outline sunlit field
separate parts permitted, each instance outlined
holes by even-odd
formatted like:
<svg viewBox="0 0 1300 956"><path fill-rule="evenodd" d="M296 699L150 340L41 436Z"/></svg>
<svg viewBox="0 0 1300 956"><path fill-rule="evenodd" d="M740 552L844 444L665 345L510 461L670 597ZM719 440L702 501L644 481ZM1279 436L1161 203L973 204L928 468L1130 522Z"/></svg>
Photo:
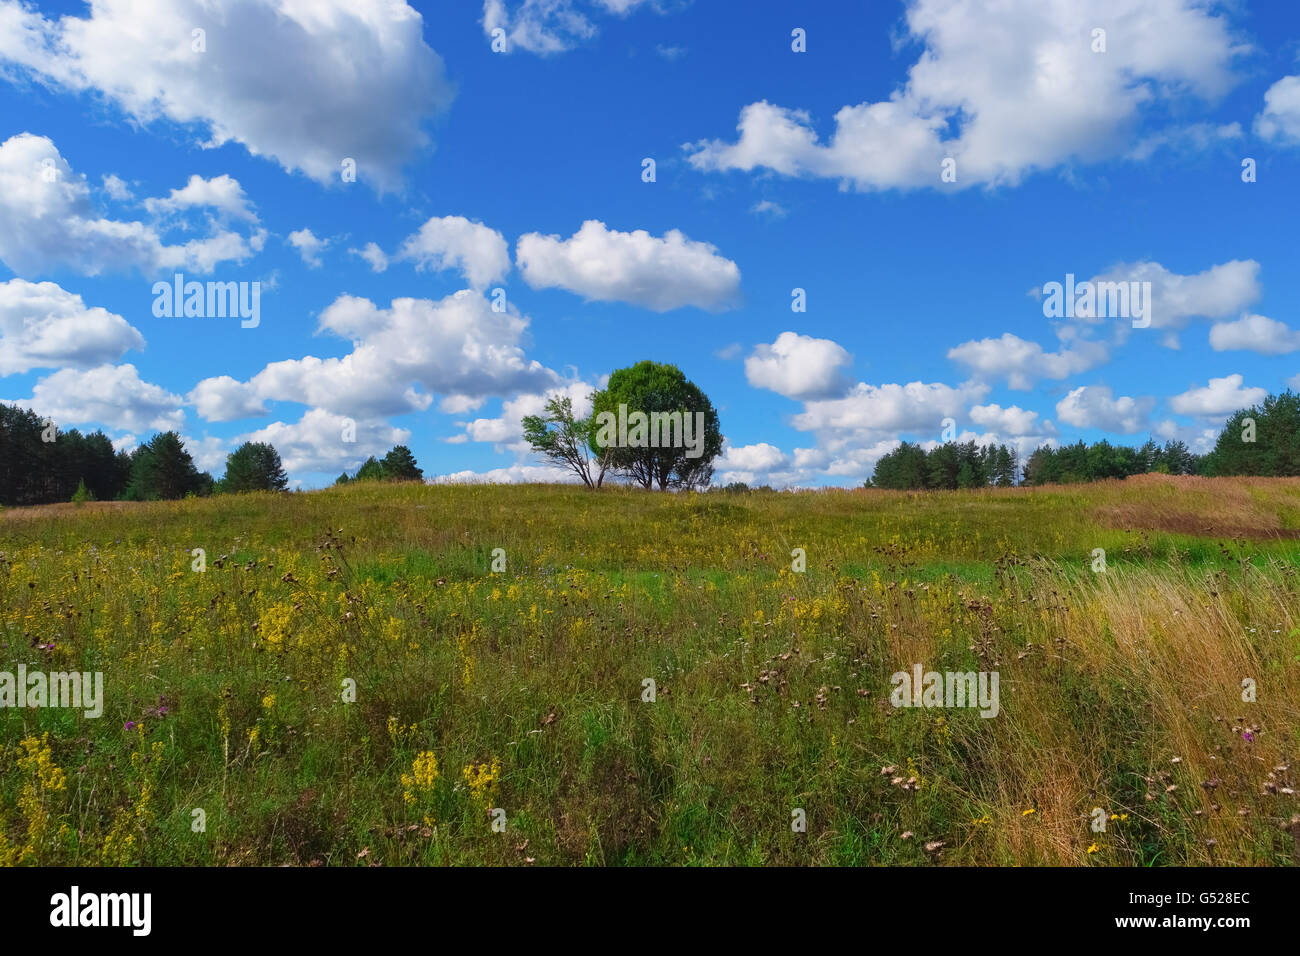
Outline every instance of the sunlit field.
<svg viewBox="0 0 1300 956"><path fill-rule="evenodd" d="M1083 486L919 494L869 491L655 494L615 488L355 484L306 494L225 496L155 504L93 503L0 511L0 670L103 672L103 716L54 707L0 709L0 860L7 864L368 865L1294 865L1300 857L1300 764L1300 479L1145 478ZM894 708L890 674L924 670L999 672L997 716L971 708Z"/></svg>

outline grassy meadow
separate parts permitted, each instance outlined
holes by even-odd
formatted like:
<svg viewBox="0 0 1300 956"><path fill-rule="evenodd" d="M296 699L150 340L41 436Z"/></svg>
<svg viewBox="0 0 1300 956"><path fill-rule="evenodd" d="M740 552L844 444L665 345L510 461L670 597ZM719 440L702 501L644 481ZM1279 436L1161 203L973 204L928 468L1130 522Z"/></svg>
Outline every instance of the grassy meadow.
<svg viewBox="0 0 1300 956"><path fill-rule="evenodd" d="M1083 486L926 493L859 491L655 494L614 487L354 485L301 494L228 496L166 503L62 505L0 511L0 670L103 672L104 716L64 708L0 708L0 864L90 865L1294 865L1300 858L1300 578L1300 480L1147 477ZM890 675L918 664L936 671L998 671L1001 710L892 708ZM792 571L793 549L805 550L806 572ZM1255 681L1256 700L1243 702L1243 679ZM1096 548L1105 549L1106 572L1093 571Z"/></svg>

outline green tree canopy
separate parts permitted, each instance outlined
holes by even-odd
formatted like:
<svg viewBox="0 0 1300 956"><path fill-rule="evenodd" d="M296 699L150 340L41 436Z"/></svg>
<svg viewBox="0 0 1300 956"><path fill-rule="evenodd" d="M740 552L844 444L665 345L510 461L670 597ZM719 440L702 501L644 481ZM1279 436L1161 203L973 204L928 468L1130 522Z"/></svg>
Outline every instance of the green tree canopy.
<svg viewBox="0 0 1300 956"><path fill-rule="evenodd" d="M219 486L221 491L235 493L257 491L285 491L288 485L288 479L278 453L272 445L265 443L245 442L227 457L226 474Z"/></svg>
<svg viewBox="0 0 1300 956"><path fill-rule="evenodd" d="M570 469L590 488L600 488L609 464L609 454L596 454L591 442L593 435L593 417L578 419L574 417L570 396L549 398L543 414L527 416L523 419L523 434L533 451L556 465Z"/></svg>
<svg viewBox="0 0 1300 956"><path fill-rule="evenodd" d="M168 431L157 435L148 442L138 447L131 455L131 479L124 496L131 500L170 500L182 498L188 495L204 495L213 492L213 481L210 475L199 472L176 431Z"/></svg>
<svg viewBox="0 0 1300 956"><path fill-rule="evenodd" d="M611 373L606 387L593 395L593 426L591 445L598 456L645 488L702 488L708 486L713 474L713 461L721 452L723 439L716 410L706 395L675 366L646 360Z"/></svg>
<svg viewBox="0 0 1300 956"><path fill-rule="evenodd" d="M404 445L399 445L391 449L380 462L383 475L386 480L423 480L423 471L417 465L416 460L409 448Z"/></svg>
<svg viewBox="0 0 1300 956"><path fill-rule="evenodd" d="M1286 389L1281 395L1270 395L1260 404L1237 412L1228 419L1205 463L1205 473L1211 475L1300 476L1300 396Z"/></svg>

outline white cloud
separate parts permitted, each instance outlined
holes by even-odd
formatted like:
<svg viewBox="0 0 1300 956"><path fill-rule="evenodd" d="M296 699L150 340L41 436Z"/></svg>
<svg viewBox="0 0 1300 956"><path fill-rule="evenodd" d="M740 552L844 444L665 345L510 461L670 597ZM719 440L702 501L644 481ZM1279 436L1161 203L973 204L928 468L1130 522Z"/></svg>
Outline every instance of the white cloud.
<svg viewBox="0 0 1300 956"><path fill-rule="evenodd" d="M89 275L135 268L143 272L176 269L206 273L224 261L242 262L261 248L265 232L259 231L247 237L225 229L178 245L165 245L156 227L137 221L114 221L98 215L90 201L90 188L83 177L76 175L49 138L21 132L0 144L0 259L14 272L41 274L63 266Z"/></svg>
<svg viewBox="0 0 1300 956"><path fill-rule="evenodd" d="M1199 273L1182 275L1172 272L1159 263L1146 261L1118 265L1093 278L1091 282L1151 282L1150 328L1176 330L1184 328L1190 318L1222 319L1239 314L1260 296L1259 274L1260 264L1254 260L1232 260L1211 267ZM1119 327L1132 329L1131 321L1124 318ZM1096 323L1104 320L1097 318L1077 320Z"/></svg>
<svg viewBox="0 0 1300 956"><path fill-rule="evenodd" d="M797 476L797 470L793 468L791 459L778 448L768 443L757 443L743 446L726 445L722 454L714 462L715 476L712 483L716 486L737 482L748 484L765 484L784 485Z"/></svg>
<svg viewBox="0 0 1300 956"><path fill-rule="evenodd" d="M757 202L751 207L750 211L756 215L762 215L766 214L775 219L784 218L787 214L787 210L776 202L764 199Z"/></svg>
<svg viewBox="0 0 1300 956"><path fill-rule="evenodd" d="M1038 412L1026 410L1014 405L1004 408L996 403L971 407L969 412L971 421L977 424L1009 436L1028 436L1048 424L1037 422Z"/></svg>
<svg viewBox="0 0 1300 956"><path fill-rule="evenodd" d="M310 268L316 269L322 266L321 254L328 246L330 241L317 238L310 229L305 228L289 233L288 241L299 253L304 263Z"/></svg>
<svg viewBox="0 0 1300 956"><path fill-rule="evenodd" d="M1063 348L1057 352L1047 352L1037 343L1025 340L1011 333L1004 333L1001 337L968 341L948 350L947 357L970 367L974 373L985 379L1005 378L1010 388L1027 391L1038 378L1061 379L1092 369L1108 360L1109 350L1102 342L1078 340L1072 348Z"/></svg>
<svg viewBox="0 0 1300 956"><path fill-rule="evenodd" d="M1128 434L1137 432L1145 428L1155 403L1151 397L1134 398L1126 396L1115 398L1111 389L1106 386L1083 386L1072 390L1056 406L1057 415L1060 421L1079 428L1094 428L1106 431Z"/></svg>
<svg viewBox="0 0 1300 956"><path fill-rule="evenodd" d="M0 284L0 377L37 368L55 368L63 366L91 367L118 361L128 349L142 350L146 343L141 333L118 315L99 307L87 308L81 296L69 292L52 282L33 283L16 278Z"/></svg>
<svg viewBox="0 0 1300 956"><path fill-rule="evenodd" d="M206 435L198 439L182 434L181 439L186 450L191 456L198 470L212 473L215 477L219 477L225 472L225 466L230 449L223 439Z"/></svg>
<svg viewBox="0 0 1300 956"><path fill-rule="evenodd" d="M1255 117L1254 130L1256 134L1267 140L1291 144L1300 144L1300 75L1290 75L1279 80L1266 91L1264 109Z"/></svg>
<svg viewBox="0 0 1300 956"><path fill-rule="evenodd" d="M603 222L588 219L574 236L564 241L557 235L525 234L517 242L516 259L526 281L534 288L560 287L594 301L620 301L661 312L692 305L708 311L720 311L734 304L738 294L741 273L735 263L719 255L713 245L690 240L678 230L671 230L660 239L641 229L630 233L608 230Z"/></svg>
<svg viewBox="0 0 1300 956"><path fill-rule="evenodd" d="M1243 350L1272 355L1286 354L1300 349L1300 332L1291 329L1283 323L1258 314L1248 314L1235 321L1217 323L1212 326L1209 335L1210 344L1215 351Z"/></svg>
<svg viewBox="0 0 1300 956"><path fill-rule="evenodd" d="M181 396L173 394L158 386L141 380L133 364L101 366L85 370L63 369L37 381L29 405L40 415L51 418L61 427L96 423L115 429L137 432L176 430L182 427L184 420Z"/></svg>
<svg viewBox="0 0 1300 956"><path fill-rule="evenodd" d="M1133 129L1184 93L1214 101L1232 86L1231 62L1243 48L1231 37L1227 21L1198 0L1005 0L992 6L984 0L910 0L905 16L909 38L925 46L903 86L887 99L840 108L832 135L823 144L808 112L756 101L741 111L736 142L703 141L687 146L693 166L707 170L767 168L785 175L835 178L860 190L1015 183L1028 173L1122 154ZM957 184L940 182L940 163L946 156L956 159ZM1092 29L1105 26L1109 40L1105 54L1092 52Z"/></svg>
<svg viewBox="0 0 1300 956"><path fill-rule="evenodd" d="M423 41L423 17L401 0L119 0L94 2L87 17L46 18L13 0L0 0L0 62L22 68L43 81L77 92L95 90L141 123L164 120L206 131L205 147L233 141L321 182L338 182L342 160L355 159L358 177L388 189L398 186L402 164L429 143L422 124L449 105L454 93L440 57ZM205 30L205 52L194 51L193 29Z"/></svg>
<svg viewBox="0 0 1300 956"><path fill-rule="evenodd" d="M575 484L581 480L571 470L547 465L514 464L481 472L466 470L437 476L433 478L431 484L503 484L526 483L552 483Z"/></svg>
<svg viewBox="0 0 1300 956"><path fill-rule="evenodd" d="M1177 414L1202 417L1219 417L1262 402L1267 396L1267 390L1257 387L1251 388L1243 387L1243 375L1232 374L1221 378L1211 378L1206 387L1192 389L1169 399L1169 407Z"/></svg>
<svg viewBox="0 0 1300 956"><path fill-rule="evenodd" d="M359 467L369 456L382 457L393 446L406 443L411 435L409 430L394 427L383 421L370 419L351 422L344 416L330 413L322 409L311 408L297 422L287 423L278 421L234 440L234 446L246 441L270 443L275 447L287 472L326 472L350 470ZM355 431L355 441L345 441L344 436Z"/></svg>
<svg viewBox="0 0 1300 956"><path fill-rule="evenodd" d="M852 356L833 340L815 338L788 331L780 334L772 345L760 344L745 362L746 378L752 386L768 389L790 398L827 398L844 393L849 385L841 372L852 364Z"/></svg>
<svg viewBox="0 0 1300 956"><path fill-rule="evenodd" d="M144 206L151 214L161 215L192 208L213 208L231 218L256 223L258 218L240 183L227 174L207 179L196 174L191 176L185 187L171 190L169 196L164 198L149 198L144 201Z"/></svg>
<svg viewBox="0 0 1300 956"><path fill-rule="evenodd" d="M503 31L507 39L506 53L519 49L542 55L549 55L565 52L597 35L598 29L587 14L593 9L623 17L641 7L656 9L660 6L658 0L547 0L518 0L509 4L504 0L484 0L483 31L489 38L497 28ZM670 59L675 58L661 51L660 55Z"/></svg>
<svg viewBox="0 0 1300 956"><path fill-rule="evenodd" d="M1153 430L1157 437L1167 440L1180 440L1186 444L1191 452L1197 454L1205 454L1212 450L1221 431L1217 428L1187 427L1167 418L1158 423Z"/></svg>
<svg viewBox="0 0 1300 956"><path fill-rule="evenodd" d="M306 357L273 362L244 384L224 376L199 382L188 398L209 421L226 421L263 411L265 401L293 401L359 420L426 409L434 392L471 398L538 390L557 383L559 376L536 361L527 361L521 346L529 321L510 312L494 312L487 298L465 289L438 301L399 297L386 310L365 299L343 294L322 312L318 329L352 341L353 350L341 358Z"/></svg>
<svg viewBox="0 0 1300 956"><path fill-rule="evenodd" d="M415 262L418 269L459 269L473 288L482 289L506 276L511 267L508 243L500 233L484 225L459 216L431 217L418 231L405 240L396 258ZM373 268L376 262L368 258Z"/></svg>
<svg viewBox="0 0 1300 956"><path fill-rule="evenodd" d="M792 417L794 428L807 431L857 432L868 436L883 437L902 431L938 432L945 417L964 416L966 406L982 398L987 392L987 386L968 384L955 388L939 383L925 383L918 381L902 385L896 384L874 385L859 383L844 397L806 402L803 411Z"/></svg>
<svg viewBox="0 0 1300 956"><path fill-rule="evenodd" d="M115 174L104 174L102 178L104 192L112 199L118 201L126 201L133 198L133 194L128 184Z"/></svg>
<svg viewBox="0 0 1300 956"><path fill-rule="evenodd" d="M1238 139L1243 135L1240 123L1218 124L1205 122L1170 127L1145 137L1128 153L1128 158L1139 161L1145 160L1162 148L1181 153L1202 152L1214 145Z"/></svg>
<svg viewBox="0 0 1300 956"><path fill-rule="evenodd" d="M389 261L386 255L376 243L368 242L362 250L351 248L347 251L353 255L357 255L369 264L374 273L383 273L388 267Z"/></svg>
<svg viewBox="0 0 1300 956"><path fill-rule="evenodd" d="M549 389L544 392L524 394L503 402L501 413L497 418L479 418L463 424L468 440L476 442L488 442L501 446L507 446L518 454L526 454L530 449L522 440L523 433L522 419L527 416L544 414L546 403L553 397L570 398L575 418L585 418L592 410L591 399L594 387L582 382L572 382L562 387Z"/></svg>

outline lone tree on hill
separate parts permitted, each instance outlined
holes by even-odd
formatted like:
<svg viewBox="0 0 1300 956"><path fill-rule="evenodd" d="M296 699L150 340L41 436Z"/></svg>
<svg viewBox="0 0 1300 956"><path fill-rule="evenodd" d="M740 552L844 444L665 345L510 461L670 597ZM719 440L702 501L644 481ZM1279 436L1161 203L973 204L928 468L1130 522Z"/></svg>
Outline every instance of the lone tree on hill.
<svg viewBox="0 0 1300 956"><path fill-rule="evenodd" d="M606 387L592 395L594 428L590 442L599 457L643 487L702 489L711 482L714 460L721 452L723 439L716 410L705 394L674 365L647 361L612 372ZM645 427L639 429L638 413L647 420Z"/></svg>

